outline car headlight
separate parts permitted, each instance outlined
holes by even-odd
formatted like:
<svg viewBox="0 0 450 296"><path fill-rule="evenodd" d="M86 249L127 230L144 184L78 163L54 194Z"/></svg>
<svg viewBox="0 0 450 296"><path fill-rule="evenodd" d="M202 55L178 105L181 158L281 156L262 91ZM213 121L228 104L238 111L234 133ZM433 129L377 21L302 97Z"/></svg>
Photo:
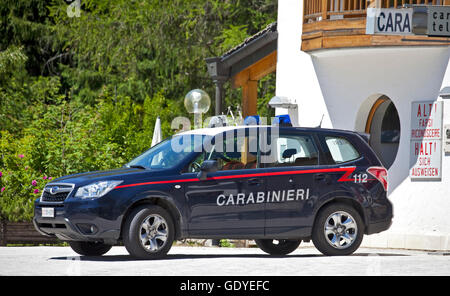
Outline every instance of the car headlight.
<svg viewBox="0 0 450 296"><path fill-rule="evenodd" d="M83 199L87 199L98 198L103 196L113 189L118 185L124 181L116 181L110 180L112 181L101 181L97 182L78 188L77 193L76 191L75 197Z"/></svg>

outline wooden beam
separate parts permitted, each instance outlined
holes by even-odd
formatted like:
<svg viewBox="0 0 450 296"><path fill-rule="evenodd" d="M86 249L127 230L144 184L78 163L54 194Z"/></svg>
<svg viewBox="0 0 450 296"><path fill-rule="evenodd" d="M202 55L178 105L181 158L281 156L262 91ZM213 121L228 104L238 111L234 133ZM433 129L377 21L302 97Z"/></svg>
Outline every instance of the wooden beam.
<svg viewBox="0 0 450 296"><path fill-rule="evenodd" d="M242 108L243 116L244 118L250 115L257 115L257 93L258 81L250 80L249 80L243 85L242 90Z"/></svg>
<svg viewBox="0 0 450 296"><path fill-rule="evenodd" d="M238 88L245 85L249 79L250 72L249 68L248 68L244 70L235 75L235 76L231 78L233 88Z"/></svg>
<svg viewBox="0 0 450 296"><path fill-rule="evenodd" d="M250 71L249 78L251 80L259 80L265 76L271 73L276 71L277 56L277 52L275 51L269 55L265 57L250 67Z"/></svg>
<svg viewBox="0 0 450 296"><path fill-rule="evenodd" d="M269 74L276 71L277 52L275 51L250 66L237 74L232 78L232 84L233 88L238 88L244 86L249 80L256 81L260 80L260 79Z"/></svg>

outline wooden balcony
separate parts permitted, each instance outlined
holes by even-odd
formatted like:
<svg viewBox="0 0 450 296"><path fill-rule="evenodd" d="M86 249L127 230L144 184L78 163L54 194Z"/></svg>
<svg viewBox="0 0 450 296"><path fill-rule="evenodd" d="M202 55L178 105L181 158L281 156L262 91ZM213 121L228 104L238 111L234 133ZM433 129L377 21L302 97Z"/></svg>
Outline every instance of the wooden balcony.
<svg viewBox="0 0 450 296"><path fill-rule="evenodd" d="M410 46L433 45L450 45L450 38L444 37L429 37L425 35L370 35L366 34L366 8L401 8L410 5L450 5L450 0L304 0L303 28L301 49L306 52L315 50L324 49L357 47L388 46Z"/></svg>

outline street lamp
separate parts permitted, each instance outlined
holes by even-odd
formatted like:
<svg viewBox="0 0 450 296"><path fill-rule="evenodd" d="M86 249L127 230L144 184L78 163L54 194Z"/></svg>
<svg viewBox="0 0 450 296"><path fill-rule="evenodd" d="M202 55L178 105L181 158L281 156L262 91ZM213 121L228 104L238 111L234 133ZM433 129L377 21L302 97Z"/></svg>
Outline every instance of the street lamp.
<svg viewBox="0 0 450 296"><path fill-rule="evenodd" d="M198 89L194 89L187 93L184 100L184 104L187 111L194 114L194 129L201 127L202 123L202 118L201 113L205 113L209 110L211 102L209 95L205 91Z"/></svg>

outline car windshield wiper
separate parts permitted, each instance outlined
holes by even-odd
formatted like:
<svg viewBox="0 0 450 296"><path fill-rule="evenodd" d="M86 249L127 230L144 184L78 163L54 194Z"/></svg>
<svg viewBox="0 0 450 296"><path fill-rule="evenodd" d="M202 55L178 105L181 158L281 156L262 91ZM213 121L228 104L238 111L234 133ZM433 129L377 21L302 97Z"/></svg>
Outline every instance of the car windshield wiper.
<svg viewBox="0 0 450 296"><path fill-rule="evenodd" d="M141 165L130 165L126 167L131 168L137 168L146 170L147 168Z"/></svg>

